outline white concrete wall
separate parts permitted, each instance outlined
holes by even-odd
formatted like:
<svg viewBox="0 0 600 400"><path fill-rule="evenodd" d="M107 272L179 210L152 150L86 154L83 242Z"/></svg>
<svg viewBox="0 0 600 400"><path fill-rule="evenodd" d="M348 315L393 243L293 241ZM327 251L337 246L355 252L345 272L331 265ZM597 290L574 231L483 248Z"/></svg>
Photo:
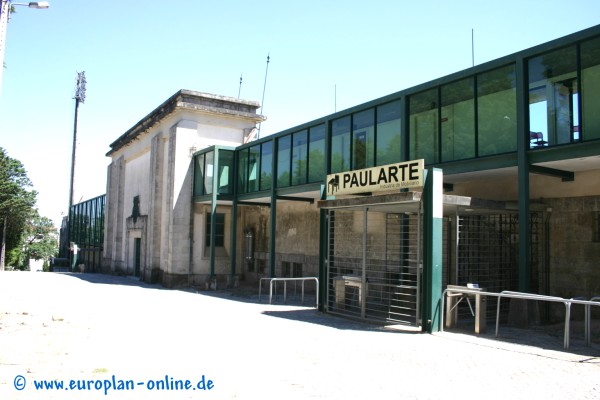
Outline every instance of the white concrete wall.
<svg viewBox="0 0 600 400"><path fill-rule="evenodd" d="M107 193L108 209L111 215L107 218L106 237L115 242L105 250L105 258L109 259L114 271L119 266L130 266L126 271L133 272L133 237L139 237L140 232L127 232L126 219L131 216L134 196L140 196L140 214L150 216L147 237L142 237L145 257L143 264L148 266L147 272L162 270L162 282L168 285L177 285L194 275L196 282L209 273L209 259L204 247L204 211L198 212L197 207L193 208L193 174L192 151L215 145L235 147L243 142L244 134L255 127L255 121L248 118L208 112L196 112L178 108L121 148L111 154L113 161L123 157L122 172L110 167ZM215 272L219 274L229 274L230 257L222 257L215 262ZM231 213L227 210L226 235L229 235ZM226 251L230 254L230 240L228 236ZM152 152L153 139L156 144Z"/></svg>

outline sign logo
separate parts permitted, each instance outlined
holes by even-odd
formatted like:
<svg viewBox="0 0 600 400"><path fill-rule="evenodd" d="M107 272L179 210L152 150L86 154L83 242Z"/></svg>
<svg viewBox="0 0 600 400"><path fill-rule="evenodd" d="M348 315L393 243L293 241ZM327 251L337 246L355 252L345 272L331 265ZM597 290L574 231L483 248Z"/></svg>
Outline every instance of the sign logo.
<svg viewBox="0 0 600 400"><path fill-rule="evenodd" d="M417 160L358 170L344 172L328 175L326 179L327 189L327 196L331 196L401 189L418 188L423 186L423 181L424 159Z"/></svg>

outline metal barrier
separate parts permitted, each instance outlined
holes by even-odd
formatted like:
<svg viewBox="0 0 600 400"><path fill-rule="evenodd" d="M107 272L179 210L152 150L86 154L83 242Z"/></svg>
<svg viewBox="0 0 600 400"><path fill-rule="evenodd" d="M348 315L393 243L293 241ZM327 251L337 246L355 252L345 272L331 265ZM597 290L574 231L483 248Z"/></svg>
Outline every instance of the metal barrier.
<svg viewBox="0 0 600 400"><path fill-rule="evenodd" d="M269 304L272 304L273 291L273 287L276 282L280 281L284 281L284 304L287 300L287 281L302 281L302 291L301 297L302 305L304 302L304 285L305 281L310 280L314 280L316 284L316 297L315 304L317 309L319 305L319 283L317 277L299 277L297 278L261 278L259 284L259 302L262 294L262 280L270 280L269 299Z"/></svg>
<svg viewBox="0 0 600 400"><path fill-rule="evenodd" d="M499 327L500 304L501 298L515 298L527 300L531 300L555 302L563 303L565 306L565 322L563 347L568 350L570 343L570 312L572 304L580 304L585 305L585 317L584 326L585 342L587 346L591 346L591 306L600 306L600 297L595 297L590 300L583 300L578 298L566 299L559 297L534 294L510 291L504 291L500 293L492 292L486 292L475 289L450 287L445 289L442 296L441 319L441 331L443 331L444 323L445 300L449 293L467 294L485 296L497 297L496 330L495 337L498 337Z"/></svg>

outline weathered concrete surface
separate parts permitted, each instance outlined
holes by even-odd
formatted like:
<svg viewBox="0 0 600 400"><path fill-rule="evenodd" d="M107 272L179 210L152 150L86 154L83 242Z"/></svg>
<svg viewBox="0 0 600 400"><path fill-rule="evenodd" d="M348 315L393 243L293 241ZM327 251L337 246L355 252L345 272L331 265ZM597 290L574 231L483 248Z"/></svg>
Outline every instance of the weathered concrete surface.
<svg viewBox="0 0 600 400"><path fill-rule="evenodd" d="M474 398L497 399L565 398L600 399L600 353L597 348L574 347L570 353L561 351L561 338L526 338L535 347L453 333L429 335L389 331L323 314L306 307L261 304L224 293L209 295L163 289L127 278L95 274L68 274L5 272L0 274L0 399L150 399L302 399L313 398L336 399L455 399ZM175 380L190 380L194 387L204 374L205 387L212 380L213 390L150 390L148 380ZM34 390L34 380L79 380L92 390ZM111 384L130 380L136 384L132 391L105 389L105 381ZM19 376L25 378L25 388L19 392L15 387L24 382ZM93 389L99 381L101 390Z"/></svg>

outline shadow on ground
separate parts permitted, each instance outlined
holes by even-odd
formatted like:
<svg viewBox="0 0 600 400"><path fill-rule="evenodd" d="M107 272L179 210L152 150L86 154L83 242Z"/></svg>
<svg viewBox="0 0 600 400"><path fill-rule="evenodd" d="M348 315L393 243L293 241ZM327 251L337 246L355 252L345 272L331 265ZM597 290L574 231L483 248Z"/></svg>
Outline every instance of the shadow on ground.
<svg viewBox="0 0 600 400"><path fill-rule="evenodd" d="M474 325L467 323L446 332L459 334L467 340L481 338L499 342L537 347L542 349L570 353L591 357L600 364L600 321L594 321L592 328L592 345L586 347L583 334L583 324L579 321L573 321L571 326L570 341L570 346L568 350L563 348L564 338L564 324L534 326L527 328L518 328L506 326L500 326L498 339L495 335L495 322L489 323L487 332L479 335L474 333ZM285 306L280 310L265 310L262 314L277 318L320 325L336 329L387 332L414 333L416 329L399 325L388 325L360 320L360 321L321 312L314 308L315 298L314 292L306 292L303 304L299 294L290 291L285 303L282 292L273 296L273 306ZM263 288L263 294L259 296L258 286L246 284L235 288L219 290L198 290L194 288L169 289L157 284L148 284L135 277L104 274L100 273L59 273L94 284L133 286L157 290L179 290L236 302L269 305L269 292ZM292 310L288 307L299 307Z"/></svg>
<svg viewBox="0 0 600 400"><path fill-rule="evenodd" d="M466 337L479 338L487 339L491 341L536 347L541 349L559 352L570 353L593 358L595 363L600 363L600 343L598 343L598 331L592 330L592 342L590 346L585 345L583 330L583 324L578 321L572 321L569 344L569 349L564 349L564 324L542 325L531 326L527 328L519 328L511 326L500 325L497 338L495 332L495 321L492 323L488 323L488 327L485 333L474 334L474 324L464 324L459 327L445 330L447 332L460 334Z"/></svg>

